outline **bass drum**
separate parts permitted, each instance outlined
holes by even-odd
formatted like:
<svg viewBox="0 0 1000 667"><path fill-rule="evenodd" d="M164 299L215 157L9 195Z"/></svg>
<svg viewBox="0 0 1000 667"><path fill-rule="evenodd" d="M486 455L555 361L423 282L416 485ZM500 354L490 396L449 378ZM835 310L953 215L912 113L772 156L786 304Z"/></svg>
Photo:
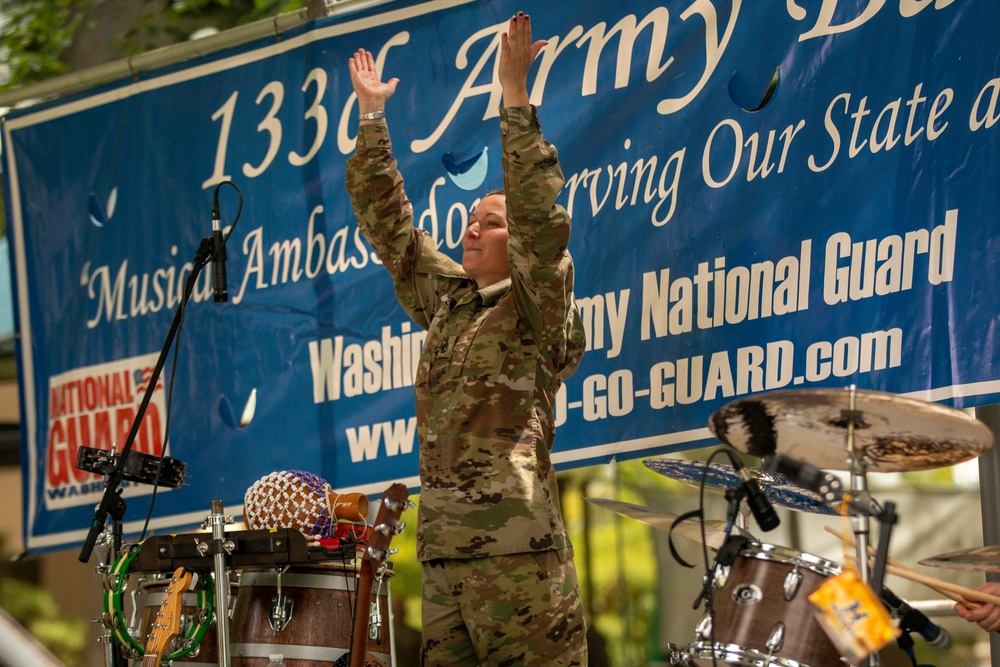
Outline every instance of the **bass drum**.
<svg viewBox="0 0 1000 667"><path fill-rule="evenodd" d="M266 667L270 655L281 654L287 667L328 667L349 653L357 588L358 568L352 564L327 564L322 566L292 567L280 571L273 569L246 569L242 572L230 631L232 667ZM357 612L371 615L367 653L387 666L391 664L392 640L389 613L389 571L373 585L372 608Z"/></svg>

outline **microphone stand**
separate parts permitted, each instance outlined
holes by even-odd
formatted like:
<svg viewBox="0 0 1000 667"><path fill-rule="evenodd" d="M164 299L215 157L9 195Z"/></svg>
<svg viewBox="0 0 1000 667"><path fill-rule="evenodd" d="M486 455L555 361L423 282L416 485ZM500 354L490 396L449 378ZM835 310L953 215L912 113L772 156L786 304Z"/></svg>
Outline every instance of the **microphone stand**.
<svg viewBox="0 0 1000 667"><path fill-rule="evenodd" d="M693 605L693 609L697 609L703 601L707 604L707 611L712 612L711 600L714 581L718 567L722 565L731 565L735 557L736 553L743 543L739 537L733 538L731 534L732 529L740 515L739 508L744 495L742 487L728 487L725 492L725 497L727 501L725 536L723 543L716 555L711 571L707 573L701 590Z"/></svg>
<svg viewBox="0 0 1000 667"><path fill-rule="evenodd" d="M151 399L171 345L181 324L184 308L193 291L196 279L211 257L212 249L212 238L202 238L193 260L193 270L186 280L181 299L170 327L164 345L156 362L130 431L121 450L117 464L105 476L105 491L97 507L86 539L79 555L80 562L88 562L99 535L104 532L109 515L113 519L112 556L120 552L122 538L122 524L126 508L120 487L126 462ZM120 646L113 641L110 646L112 667L124 667L126 663Z"/></svg>
<svg viewBox="0 0 1000 667"><path fill-rule="evenodd" d="M893 526L898 520L898 515L895 511L895 503L891 501L886 501L877 517L879 521L880 528L878 545L876 550L871 575L870 586L874 592L882 590L888 558L888 547Z"/></svg>
<svg viewBox="0 0 1000 667"><path fill-rule="evenodd" d="M910 660L912 667L918 667L914 649L915 643L909 631L901 626L902 631L896 641L898 647Z"/></svg>
<svg viewBox="0 0 1000 667"><path fill-rule="evenodd" d="M192 294L196 279L211 257L212 249L212 239L207 237L202 239L193 259L193 269L185 283L182 297L170 327L163 347L154 367L146 390L124 445L121 450L117 464L105 477L105 492L95 512L91 527L78 559L85 564L89 559L98 536L104 529L108 516L112 515L117 522L124 517L125 503L121 496L120 486L127 457L131 450L165 362L169 349L180 326L185 305ZM115 545L116 550L121 545Z"/></svg>
<svg viewBox="0 0 1000 667"><path fill-rule="evenodd" d="M210 236L202 239L195 252L191 274L185 283L182 295L162 349L154 367L131 429L118 457L118 463L104 477L104 495L94 511L94 516L79 556L81 564L89 561L98 537L103 533L109 516L113 527L110 553L113 557L121 551L122 539L122 523L125 517L125 501L122 497L121 485L127 460L152 397L175 336L183 318L184 308L194 289L195 282L212 255L212 240ZM126 663L121 647L112 639L110 646L111 667L125 667Z"/></svg>

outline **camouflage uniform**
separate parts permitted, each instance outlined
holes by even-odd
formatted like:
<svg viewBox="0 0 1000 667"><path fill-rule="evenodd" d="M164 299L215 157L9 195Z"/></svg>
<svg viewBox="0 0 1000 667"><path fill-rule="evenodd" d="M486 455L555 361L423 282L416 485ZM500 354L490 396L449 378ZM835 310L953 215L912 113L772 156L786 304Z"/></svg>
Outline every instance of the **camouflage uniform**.
<svg viewBox="0 0 1000 667"><path fill-rule="evenodd" d="M571 222L566 210L554 203L564 183L555 148L544 140L534 107L515 107L500 110L509 240L510 278L480 290L458 264L435 249L432 237L413 226L413 211L392 153L386 124L360 126L356 152L348 161L347 186L359 224L393 278L397 298L414 321L428 331L415 378L416 413L420 443L421 488L417 532L418 559L424 562L426 608L435 588L427 576L456 559L473 559L511 570L506 591L521 591L527 584L512 563L516 554L535 564L541 552L555 552L542 559L559 571L552 575L575 601L561 637L582 644L584 627L569 539L559 509L555 475L549 458L555 431L552 406L561 382L577 368L585 346L583 327L572 296L573 266L567 247ZM527 619L506 614L495 622L522 629ZM424 613L425 653L442 637L429 637L428 624L437 627ZM479 648L479 660L487 664L509 664L488 659ZM551 627L542 634L561 635ZM455 656L453 664L469 665Z"/></svg>

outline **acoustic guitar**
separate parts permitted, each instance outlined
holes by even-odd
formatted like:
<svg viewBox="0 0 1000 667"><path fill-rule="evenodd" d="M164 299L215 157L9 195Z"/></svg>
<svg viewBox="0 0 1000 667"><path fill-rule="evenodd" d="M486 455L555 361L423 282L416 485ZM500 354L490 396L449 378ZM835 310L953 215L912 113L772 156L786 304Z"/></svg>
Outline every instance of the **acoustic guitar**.
<svg viewBox="0 0 1000 667"><path fill-rule="evenodd" d="M367 644L371 619L368 611L371 605L373 581L373 576L388 555L389 545L393 536L405 527L399 524L399 519L403 511L408 505L408 492L405 485L397 483L392 485L385 492L376 519L367 544L364 549L357 587L357 611L353 621L349 667L366 667L366 657L370 664L377 665L381 662L367 655Z"/></svg>

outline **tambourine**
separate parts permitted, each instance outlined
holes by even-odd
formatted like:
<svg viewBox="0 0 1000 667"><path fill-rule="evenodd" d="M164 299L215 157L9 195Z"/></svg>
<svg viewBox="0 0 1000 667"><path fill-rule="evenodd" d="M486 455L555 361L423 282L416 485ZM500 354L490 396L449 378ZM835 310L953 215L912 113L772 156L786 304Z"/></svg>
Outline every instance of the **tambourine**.
<svg viewBox="0 0 1000 667"><path fill-rule="evenodd" d="M129 566L140 550L140 545L132 545L125 548L115 561L111 571L104 579L104 614L101 620L111 633L114 639L132 659L141 659L145 653L144 643L134 638L125 618L123 595L127 588ZM175 639L175 645L180 647L173 652L165 653L162 659L165 663L188 655L197 647L214 620L214 601L213 584L214 578L209 572L199 573L198 581L195 588L197 610L194 616L194 621L183 638Z"/></svg>
<svg viewBox="0 0 1000 667"><path fill-rule="evenodd" d="M128 454L122 474L123 479L148 484L152 484L157 481L157 471L160 470L158 484L165 487L178 488L184 484L186 466L185 462L169 457L159 457L132 450ZM76 465L78 469L103 475L110 473L118 463L120 455L107 450L87 447L79 447Z"/></svg>

